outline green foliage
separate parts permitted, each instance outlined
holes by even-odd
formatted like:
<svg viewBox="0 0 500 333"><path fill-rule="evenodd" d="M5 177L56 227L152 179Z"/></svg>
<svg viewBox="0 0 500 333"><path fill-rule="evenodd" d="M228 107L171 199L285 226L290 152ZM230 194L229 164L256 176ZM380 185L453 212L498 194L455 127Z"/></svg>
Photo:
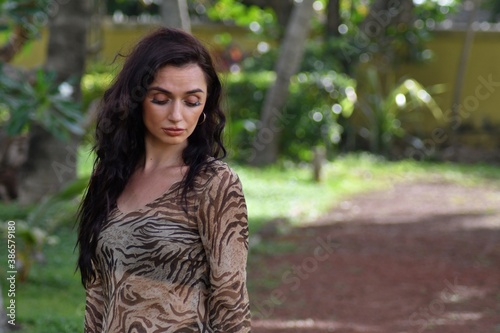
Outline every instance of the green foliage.
<svg viewBox="0 0 500 333"><path fill-rule="evenodd" d="M276 15L272 9L268 8L262 8L252 5L246 5L237 0L218 0L214 1L210 4L205 6L206 2L202 0L194 1L199 4L194 7L201 6L206 9L206 16L210 21L221 22L228 26L235 25L242 27L247 28L251 36L260 40L280 38L283 28L277 25ZM226 36L224 40L230 40L231 38ZM229 31L228 35L230 35L230 28Z"/></svg>
<svg viewBox="0 0 500 333"><path fill-rule="evenodd" d="M40 204L33 208L25 218L16 219L16 261L18 268L19 280L22 282L28 278L32 266L35 261L44 258L42 250L46 244L53 245L57 243L58 239L53 235L54 231L64 225L68 224L73 225L75 218L76 209L82 193L88 184L88 177L83 177L72 182L59 192L47 198ZM7 222L0 223L1 229L7 230ZM4 218L11 220L15 217L10 215Z"/></svg>
<svg viewBox="0 0 500 333"><path fill-rule="evenodd" d="M39 30L42 24L46 22L47 17L47 13L50 9L49 5L51 0L0 0L0 18L5 19L7 29L11 28L14 26L22 27L28 35L28 39L39 37Z"/></svg>
<svg viewBox="0 0 500 333"><path fill-rule="evenodd" d="M62 225L72 224L74 220L76 211L81 195L84 191L89 181L89 177L85 176L73 181L60 191L45 199L31 211L27 218L27 222L32 226L37 226L45 229L51 232Z"/></svg>
<svg viewBox="0 0 500 333"><path fill-rule="evenodd" d="M16 315L16 332L23 333L70 333L83 331L83 319L85 303L85 294L80 282L79 274L75 273L76 261L76 255L74 248L76 241L76 231L65 227L60 227L51 235L58 238L57 244L52 245L44 244L42 250L46 260L42 262L34 262L27 280L16 289L17 310ZM0 237L0 248L6 249L5 237ZM6 290L7 284L3 283L3 296L7 295ZM5 279L4 270L0 270L0 278Z"/></svg>
<svg viewBox="0 0 500 333"><path fill-rule="evenodd" d="M416 19L416 26L421 26L419 20L422 20L428 27L432 27L433 21L435 23L443 21L450 14L457 11L457 7L461 2L457 0L443 0L439 1L431 0L417 0L413 11Z"/></svg>
<svg viewBox="0 0 500 333"><path fill-rule="evenodd" d="M22 22L25 17L34 15L39 10L48 4L48 0L0 0L0 14L3 15L9 14L12 21Z"/></svg>
<svg viewBox="0 0 500 333"><path fill-rule="evenodd" d="M429 39L430 35L427 31L421 28L406 27L399 29L388 28L385 37L385 41L383 44L376 40L371 39L356 26L352 26L343 38L333 38L328 42L328 46L332 53L336 54L340 62L348 65L346 70L350 71L357 66L360 62L364 63L374 59L381 58L388 61L390 65L413 62L422 62L430 60L432 55L431 51L426 48L426 43Z"/></svg>
<svg viewBox="0 0 500 333"><path fill-rule="evenodd" d="M312 39L307 42L303 61L301 65L301 71L312 72L316 71L333 70L340 72L344 72L343 64L341 63L342 57L338 52L329 48L325 41L318 39Z"/></svg>
<svg viewBox="0 0 500 333"><path fill-rule="evenodd" d="M453 11L458 2L453 0L447 1L440 1L426 0L414 1L413 16L413 21L395 25L389 24L388 18L395 15L390 13L399 11L397 7L377 13L372 13L376 18L376 26L371 28L384 33L373 37L370 32L362 30L362 23L370 13L369 3L365 1L353 0L342 3L341 10L342 25L340 38L335 37L327 42L326 49L335 54L338 58L339 62L345 65L347 71L352 71L360 62L365 63L375 59L384 61L390 66L394 67L403 63L426 62L432 58L432 52L425 46L432 36L430 32L437 23L445 19L447 14Z"/></svg>
<svg viewBox="0 0 500 333"><path fill-rule="evenodd" d="M51 315L40 318L32 322L35 330L40 333L73 333L82 331L83 323L82 325L83 320L76 320L72 318L63 318Z"/></svg>
<svg viewBox="0 0 500 333"><path fill-rule="evenodd" d="M334 151L336 146L340 141L343 129L338 123L339 117L349 118L353 110L354 102L353 95L356 82L345 75L333 71L318 71L306 73L298 73L290 88L291 94L286 110L288 115L296 115L297 123L290 122L291 128L295 129L295 133L291 131L284 131L282 146L284 152L290 151L288 155L292 157L297 156L302 160L311 160L311 147L318 145L325 146L328 151Z"/></svg>
<svg viewBox="0 0 500 333"><path fill-rule="evenodd" d="M431 95L431 93L443 92L441 86L432 87L435 89L427 89L414 79L406 78L393 86L390 86L388 94L384 90L384 85L381 79L380 71L375 67L369 66L363 70L364 74L364 85L362 95L357 104L361 112L366 118L368 122L368 126L365 130L364 136L368 138L372 152L385 155L389 155L394 136L402 137L405 132L399 119L402 112L422 112L429 111L435 119L440 120L443 116L442 111Z"/></svg>
<svg viewBox="0 0 500 333"><path fill-rule="evenodd" d="M277 60L279 48L277 47L272 47L268 44L270 49L266 52L260 52L256 51L248 57L244 58L241 64L242 72L260 72L273 71L275 66L276 58Z"/></svg>
<svg viewBox="0 0 500 333"><path fill-rule="evenodd" d="M333 105L340 105L344 116L349 115L356 100L356 95L362 95L368 101L361 107L370 120L369 136L373 146L373 151L385 152L393 138L404 133L398 118L401 113L389 108L394 106L394 96L389 97L389 93L399 94L398 89L404 89L403 83L389 87L390 93L384 89L363 91L368 83L359 85L347 76L343 76L346 80L334 81L334 86L340 88L329 98L325 98L323 90L314 87L314 82L320 83L326 73L355 75L356 69L365 63L374 64L389 72L402 63L413 62L424 62L432 59L432 52L426 48L426 43L431 37L430 30L436 22L443 20L446 14L453 10L456 2L417 1L413 11L415 20L414 24L391 25L388 18L396 14L387 12L380 15L389 15L378 19L379 27L383 32L380 36L369 36L362 28L362 23L370 13L370 3L364 1L352 0L341 3L341 15L344 23L341 30L341 36L326 40L316 37L308 41L301 69L308 79L297 86L296 82L292 83L290 96L285 112L285 120L281 152L285 157L297 160L311 160L311 147L318 145L326 146L331 154L347 130L338 124L346 123L343 117L339 117L331 112ZM253 149L248 145L253 141L260 114L255 114L251 117L232 117L235 128L231 133L240 133L232 136L238 148L237 154L250 155ZM234 98L243 101L231 104L231 111L247 113L250 108L257 108L260 113L262 100L267 90L262 91L250 83L235 87L229 86L237 92L228 94L230 99ZM273 70L279 48L273 48L268 52L262 53L256 52L242 62L242 71L258 72L264 70ZM405 109L420 110L431 110L436 117L438 108L433 99L427 103L408 91L402 93L409 98ZM313 36L322 36L321 29L323 25L318 22ZM432 91L419 88L418 91L425 91L426 100ZM351 99L346 92L348 87L351 92ZM323 11L326 6L326 1L322 1ZM379 81L374 87L383 87ZM356 89L354 94L349 87ZM313 119L321 119L318 123Z"/></svg>
<svg viewBox="0 0 500 333"><path fill-rule="evenodd" d="M56 75L52 72L46 72L41 69L37 70L34 77L22 71L10 68L8 73L4 65L0 62L0 120L8 135L14 136L27 132L32 124L38 124L55 136L61 139L67 139L70 133L77 134L83 134L80 124L82 119L80 104L75 102L71 97L72 86L67 82L56 84Z"/></svg>
<svg viewBox="0 0 500 333"><path fill-rule="evenodd" d="M113 79L115 74L116 74L114 69L112 72L104 71L98 67L94 67L85 74L82 78L81 84L82 88L82 100L85 110L89 106L92 101L101 99L103 95L105 90L109 87Z"/></svg>
<svg viewBox="0 0 500 333"><path fill-rule="evenodd" d="M322 72L331 70L342 73L344 69L342 62L341 64L342 57L337 51L327 47L326 42L318 38L311 38L306 43L304 56L299 72L313 72L317 71ZM269 50L261 53L257 51L243 60L241 66L243 72L249 72L272 71L274 70L280 47L269 45Z"/></svg>
<svg viewBox="0 0 500 333"><path fill-rule="evenodd" d="M490 10L490 16L489 21L492 22L498 22L500 13L500 0L486 0L481 3L483 8Z"/></svg>
<svg viewBox="0 0 500 333"><path fill-rule="evenodd" d="M288 101L282 116L277 124L279 128L283 129L280 149L282 155L286 158L298 161L311 160L311 147L318 145L324 146L332 152L340 140L342 130L337 121L339 117L348 117L353 109L353 101L349 94L355 85L354 81L348 77L333 71L323 71L321 72L300 73L292 79ZM252 143L260 123L260 113L267 90L274 80L274 72L261 72L259 73L248 73L228 74L227 79L227 86L228 106L230 113L229 137L232 149L232 156L237 160L246 161L253 152Z"/></svg>
<svg viewBox="0 0 500 333"><path fill-rule="evenodd" d="M29 206L23 206L9 203L1 202L0 203L0 221L17 220L25 219L26 218L33 207Z"/></svg>
<svg viewBox="0 0 500 333"><path fill-rule="evenodd" d="M381 184L376 182L369 183L365 182L356 170L367 168L367 163L361 163L350 170L342 167L343 161L339 159L339 162L331 165L325 169L325 183L320 184L313 182L312 171L307 165L301 166L288 163L281 166L276 165L263 168L253 168L240 165L234 167L242 182L248 208L251 233L255 232L264 224L273 218L282 217L289 219L292 224L300 224L317 218L331 207L334 202L347 194L371 188Z"/></svg>
<svg viewBox="0 0 500 333"><path fill-rule="evenodd" d="M55 236L50 236L46 231L38 227L34 227L23 221L18 221L15 226L16 256L16 263L18 274L18 281L25 282L32 266L35 260L43 257L42 248L45 244L56 244L58 240ZM0 226L6 234L8 226L8 222L3 222Z"/></svg>
<svg viewBox="0 0 500 333"><path fill-rule="evenodd" d="M258 24L253 27L252 31L259 33L261 33L264 27L273 23L274 19L273 12L269 9L262 9L256 6L247 6L236 0L219 0L213 5L208 8L207 13L209 18L216 21L229 22L234 22L236 25L249 27L251 23Z"/></svg>
<svg viewBox="0 0 500 333"><path fill-rule="evenodd" d="M236 25L249 28L253 31L259 34L269 30L274 31L276 27L274 24L275 20L274 13L269 9L263 9L256 6L247 6L236 0L187 0L189 16L201 21L213 21L222 22L228 25ZM160 15L160 8L159 1L114 0L106 0L106 7L107 15L112 15L119 12L126 16L137 16L148 15L155 16Z"/></svg>
<svg viewBox="0 0 500 333"><path fill-rule="evenodd" d="M0 124L11 137L28 132L33 123L39 125L61 140L67 139L70 133L79 135L83 132L80 126L82 118L79 104L71 98L73 88L70 82L57 83L56 74L39 69L33 73L10 67L0 62ZM50 0L19 0L15 1L3 0L0 4L0 18L6 19L6 29L19 29L23 31L17 33L28 39L37 37L40 26L45 23L54 7L50 6Z"/></svg>
<svg viewBox="0 0 500 333"><path fill-rule="evenodd" d="M10 19L16 22L20 23L25 22L27 17L32 17L38 14L49 5L50 0L0 0L0 14L4 15L8 14Z"/></svg>

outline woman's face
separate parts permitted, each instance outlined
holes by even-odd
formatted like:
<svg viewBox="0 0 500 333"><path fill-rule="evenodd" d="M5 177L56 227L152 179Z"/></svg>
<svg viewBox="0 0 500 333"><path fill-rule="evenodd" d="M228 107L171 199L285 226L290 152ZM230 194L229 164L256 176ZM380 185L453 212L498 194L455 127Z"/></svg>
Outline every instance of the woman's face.
<svg viewBox="0 0 500 333"><path fill-rule="evenodd" d="M200 67L196 64L191 64L181 67L177 67L168 65L158 70L155 78L149 87L145 98L142 105L143 109L143 119L146 129L146 142L155 145L164 145L168 146L177 145L182 145L178 148L184 149L187 145L187 139L194 131L198 123L206 101L207 95L207 85L204 73Z"/></svg>

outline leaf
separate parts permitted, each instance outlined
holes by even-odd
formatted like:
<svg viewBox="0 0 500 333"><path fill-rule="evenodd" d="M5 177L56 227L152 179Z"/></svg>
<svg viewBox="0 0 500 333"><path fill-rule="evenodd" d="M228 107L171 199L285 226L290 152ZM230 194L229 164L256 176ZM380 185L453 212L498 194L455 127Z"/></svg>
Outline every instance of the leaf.
<svg viewBox="0 0 500 333"><path fill-rule="evenodd" d="M342 109L342 115L347 118L351 116L354 110L354 103L349 100L348 98L345 98L341 100L339 104L341 105Z"/></svg>
<svg viewBox="0 0 500 333"><path fill-rule="evenodd" d="M53 198L56 200L69 200L81 195L87 186L89 181L89 177L83 177L75 180L71 182L64 188L59 192L55 194Z"/></svg>
<svg viewBox="0 0 500 333"><path fill-rule="evenodd" d="M56 72L47 72L42 69L37 70L35 74L35 80L32 82L27 80L26 76L22 71L14 69L13 74L8 75L4 73L5 67L0 63L0 97L10 116L6 128L7 132L11 135L17 135L28 129L31 123L35 122L39 124L45 129L59 139L66 140L69 136L69 132L82 136L84 132L80 125L83 119L81 111L81 104L62 96L59 91L59 87L56 83Z"/></svg>
<svg viewBox="0 0 500 333"><path fill-rule="evenodd" d="M6 125L6 131L9 136L15 136L21 134L27 127L30 121L30 114L28 109L24 107L19 107L16 112L11 112L11 116L9 120Z"/></svg>
<svg viewBox="0 0 500 333"><path fill-rule="evenodd" d="M76 135L83 135L85 132L83 128L77 123L75 122L71 122L65 119L58 119L64 130L66 130Z"/></svg>
<svg viewBox="0 0 500 333"><path fill-rule="evenodd" d="M81 177L71 182L58 192L51 196L46 198L29 214L27 219L30 225L47 225L46 221L53 220L54 218L59 212L60 207L66 203L80 196L84 191L88 184L89 178L87 177ZM53 227L57 226L57 221L51 221Z"/></svg>

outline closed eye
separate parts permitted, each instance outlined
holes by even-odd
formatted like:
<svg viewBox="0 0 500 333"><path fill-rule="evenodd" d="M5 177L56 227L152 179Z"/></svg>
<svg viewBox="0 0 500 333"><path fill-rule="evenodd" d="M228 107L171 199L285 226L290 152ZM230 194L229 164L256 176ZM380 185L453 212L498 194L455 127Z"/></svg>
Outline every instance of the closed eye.
<svg viewBox="0 0 500 333"><path fill-rule="evenodd" d="M150 101L153 103L159 105L164 105L168 103L169 101L169 99L162 100L154 98Z"/></svg>
<svg viewBox="0 0 500 333"><path fill-rule="evenodd" d="M185 104L189 107L196 107L201 105L201 102L199 101L194 102L190 102L186 101Z"/></svg>
<svg viewBox="0 0 500 333"><path fill-rule="evenodd" d="M167 104L170 100L169 99L165 100L152 99L151 102L158 105L163 105ZM201 105L201 102L198 101L194 102L187 102L186 100L185 104L189 107L197 107Z"/></svg>

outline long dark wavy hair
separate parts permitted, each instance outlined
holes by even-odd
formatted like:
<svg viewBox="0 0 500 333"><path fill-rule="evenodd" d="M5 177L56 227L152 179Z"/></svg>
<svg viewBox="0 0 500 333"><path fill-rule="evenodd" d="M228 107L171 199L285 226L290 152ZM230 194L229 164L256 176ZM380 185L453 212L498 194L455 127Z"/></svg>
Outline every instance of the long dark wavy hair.
<svg viewBox="0 0 500 333"><path fill-rule="evenodd" d="M188 145L182 153L182 159L189 168L182 181L182 192L184 196L193 186L196 176L214 160L226 157L226 152L222 139L222 134L225 123L225 116L221 109L221 83L216 72L211 56L201 42L191 35L180 30L168 28L159 28L139 41L127 57L122 69L111 86L105 93L98 113L93 151L96 155L92 175L78 213L78 238L77 245L79 249L78 266L81 272L82 283L85 287L95 279L96 273L92 263L95 257L97 242L101 229L111 210L115 208L117 200L133 172L143 161L145 153L145 128L142 116L142 104L149 86L153 81L158 70L167 65L182 67L191 64L197 64L204 72L208 90L207 98L204 110L206 117L205 121L199 124L188 140Z"/></svg>

